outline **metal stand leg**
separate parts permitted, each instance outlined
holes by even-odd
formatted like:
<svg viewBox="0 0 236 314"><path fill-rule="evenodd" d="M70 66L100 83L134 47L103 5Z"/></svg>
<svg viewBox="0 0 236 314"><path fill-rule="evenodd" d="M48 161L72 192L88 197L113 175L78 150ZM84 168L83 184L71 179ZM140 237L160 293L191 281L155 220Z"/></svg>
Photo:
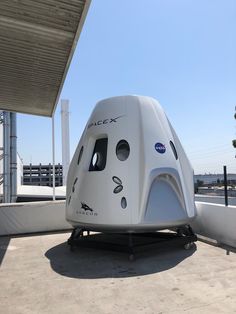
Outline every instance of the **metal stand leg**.
<svg viewBox="0 0 236 314"><path fill-rule="evenodd" d="M75 244L76 240L80 237L83 237L83 231L85 230L78 228L74 228L70 237L67 241L68 245L70 245L70 250L73 251L74 251Z"/></svg>
<svg viewBox="0 0 236 314"><path fill-rule="evenodd" d="M179 227L177 230L177 234L180 236L190 236L194 235L194 233L192 229L189 225L184 225L186 226Z"/></svg>
<svg viewBox="0 0 236 314"><path fill-rule="evenodd" d="M178 235L183 237L187 237L192 238L190 237L194 236L194 233L192 229L189 225L185 225L185 226L178 228L177 233ZM191 249L194 244L195 243L191 241L189 242L184 245L184 249L188 250Z"/></svg>
<svg viewBox="0 0 236 314"><path fill-rule="evenodd" d="M128 245L129 251L129 260L132 261L134 260L134 255L133 242L132 233L130 233L129 236L129 241Z"/></svg>

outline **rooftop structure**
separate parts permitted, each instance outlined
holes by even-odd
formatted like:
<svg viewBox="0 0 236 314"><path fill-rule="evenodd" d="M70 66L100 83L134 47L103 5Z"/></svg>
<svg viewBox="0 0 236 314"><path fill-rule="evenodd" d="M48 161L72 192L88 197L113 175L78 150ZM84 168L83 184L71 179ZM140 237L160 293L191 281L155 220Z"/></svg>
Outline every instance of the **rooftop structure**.
<svg viewBox="0 0 236 314"><path fill-rule="evenodd" d="M37 115L52 117L52 160L54 165L55 161L54 121L53 116L76 45L80 35L91 0L37 0L39 1L30 0L26 1L0 1L0 8L0 110L5 112L4 119L2 119L4 126L4 137L3 144L0 148L3 152L3 172L0 173L0 181L3 185L3 198L4 202L14 202L16 198L16 148L16 123L11 123L8 112L19 112ZM55 184L54 167L53 165L53 197L55 200ZM16 121L15 116L11 113L13 116L12 121ZM9 168L11 164L13 171ZM12 156L9 155L13 152Z"/></svg>
<svg viewBox="0 0 236 314"><path fill-rule="evenodd" d="M53 197L53 188L48 186L47 186L22 185L17 187L17 202L30 202L47 201L51 201ZM58 200L65 200L66 196L66 186L57 186L59 187L55 187L55 199Z"/></svg>
<svg viewBox="0 0 236 314"><path fill-rule="evenodd" d="M0 58L1 62L0 69L0 108L3 110L27 113L46 116L52 116L58 101L59 96L86 16L90 2L90 0L38 0L36 1L31 0L27 1L0 1Z"/></svg>

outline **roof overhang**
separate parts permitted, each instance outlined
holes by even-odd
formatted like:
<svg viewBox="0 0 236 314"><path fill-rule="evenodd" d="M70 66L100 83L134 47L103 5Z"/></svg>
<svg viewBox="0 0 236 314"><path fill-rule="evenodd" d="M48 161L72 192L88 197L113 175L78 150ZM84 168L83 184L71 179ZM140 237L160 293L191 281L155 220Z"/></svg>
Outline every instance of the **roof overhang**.
<svg viewBox="0 0 236 314"><path fill-rule="evenodd" d="M0 109L10 111L46 116L52 116L57 104L72 57L84 23L91 0L28 0L14 1L4 0L0 2Z"/></svg>

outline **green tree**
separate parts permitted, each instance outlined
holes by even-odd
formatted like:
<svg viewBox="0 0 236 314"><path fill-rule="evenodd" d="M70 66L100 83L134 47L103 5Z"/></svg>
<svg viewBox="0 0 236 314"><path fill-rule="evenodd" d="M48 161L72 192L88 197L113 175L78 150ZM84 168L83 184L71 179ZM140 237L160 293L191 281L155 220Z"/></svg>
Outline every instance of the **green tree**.
<svg viewBox="0 0 236 314"><path fill-rule="evenodd" d="M232 139L232 144L235 149L236 147L236 139L234 139L233 141ZM235 120L236 118L236 113L235 111L234 118ZM235 110L236 112L236 108L235 106Z"/></svg>

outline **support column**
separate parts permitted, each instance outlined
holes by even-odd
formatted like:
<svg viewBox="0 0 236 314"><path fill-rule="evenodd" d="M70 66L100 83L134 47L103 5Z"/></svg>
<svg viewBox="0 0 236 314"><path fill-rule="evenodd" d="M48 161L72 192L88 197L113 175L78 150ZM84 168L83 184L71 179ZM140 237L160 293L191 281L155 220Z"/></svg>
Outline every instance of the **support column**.
<svg viewBox="0 0 236 314"><path fill-rule="evenodd" d="M69 128L69 100L61 100L61 124L62 144L62 156L63 176L63 185L66 185L68 169L69 169L70 159L70 147Z"/></svg>
<svg viewBox="0 0 236 314"><path fill-rule="evenodd" d="M11 112L10 115L10 167L11 179L10 183L11 195L11 203L16 202L17 196L17 132L16 113Z"/></svg>
<svg viewBox="0 0 236 314"><path fill-rule="evenodd" d="M4 178L3 183L3 199L4 203L10 203L11 199L11 186L10 182L11 178L10 171L10 112L4 112L3 133L3 143L4 155L4 159L3 164L4 162L3 168L4 172L3 174Z"/></svg>
<svg viewBox="0 0 236 314"><path fill-rule="evenodd" d="M53 113L52 120L52 155L53 169L52 173L53 181L53 200L54 202L56 198L55 191L55 134L54 119L54 115Z"/></svg>

